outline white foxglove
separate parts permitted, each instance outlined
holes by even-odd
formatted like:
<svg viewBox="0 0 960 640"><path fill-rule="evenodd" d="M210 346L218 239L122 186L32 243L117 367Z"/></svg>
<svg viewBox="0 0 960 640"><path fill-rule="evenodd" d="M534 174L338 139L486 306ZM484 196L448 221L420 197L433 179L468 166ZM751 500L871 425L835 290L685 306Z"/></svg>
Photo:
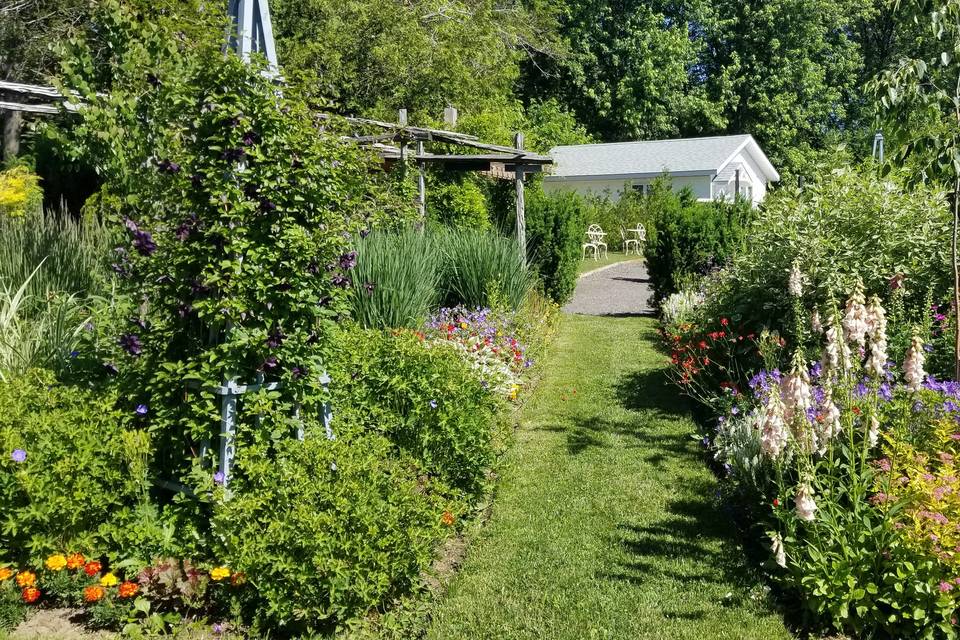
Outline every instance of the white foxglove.
<svg viewBox="0 0 960 640"><path fill-rule="evenodd" d="M787 447L789 433L783 418L783 406L779 394L775 389L770 394L760 420L760 443L762 453L771 458L777 458Z"/></svg>
<svg viewBox="0 0 960 640"><path fill-rule="evenodd" d="M785 550L783 540L780 533L775 533L771 538L772 542L771 549L775 559L776 564L784 568L787 567Z"/></svg>
<svg viewBox="0 0 960 640"><path fill-rule="evenodd" d="M789 272L788 285L788 291L791 296L798 298L802 296L803 290L803 276L800 270L798 263L794 261Z"/></svg>
<svg viewBox="0 0 960 640"><path fill-rule="evenodd" d="M860 347L864 346L866 336L869 326L867 319L867 311L864 303L865 301L862 289L862 283L858 282L853 293L847 302L842 323L846 340L851 344L855 344Z"/></svg>
<svg viewBox="0 0 960 640"><path fill-rule="evenodd" d="M879 438L879 432L880 424L878 419L875 415L871 415L869 423L870 427L868 433L868 440L871 448L877 445Z"/></svg>
<svg viewBox="0 0 960 640"><path fill-rule="evenodd" d="M870 339L870 355L866 364L867 373L877 378L882 378L885 374L885 366L888 358L887 349L886 323L885 312L877 296L873 296L867 309L868 335Z"/></svg>
<svg viewBox="0 0 960 640"><path fill-rule="evenodd" d="M811 319L811 328L814 333L819 334L823 333L823 327L819 312L818 310L814 310Z"/></svg>
<svg viewBox="0 0 960 640"><path fill-rule="evenodd" d="M798 517L802 520L809 522L814 521L817 506L813 498L813 493L809 483L805 482L798 487L794 502L795 502L795 510Z"/></svg>
<svg viewBox="0 0 960 640"><path fill-rule="evenodd" d="M793 368L790 373L784 376L781 393L784 407L784 420L789 424L798 418L806 421L806 411L812 404L812 395L807 371L801 354L798 350L794 356Z"/></svg>
<svg viewBox="0 0 960 640"><path fill-rule="evenodd" d="M912 392L919 391L926 377L924 369L925 357L922 340L915 336L912 340L911 345L907 352L903 365L904 377L906 388Z"/></svg>

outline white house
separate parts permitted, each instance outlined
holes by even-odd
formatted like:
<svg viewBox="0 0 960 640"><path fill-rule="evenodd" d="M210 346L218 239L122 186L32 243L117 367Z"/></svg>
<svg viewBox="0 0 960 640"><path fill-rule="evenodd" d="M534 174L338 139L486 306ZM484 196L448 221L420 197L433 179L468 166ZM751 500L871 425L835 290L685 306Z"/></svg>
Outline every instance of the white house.
<svg viewBox="0 0 960 640"><path fill-rule="evenodd" d="M683 139L558 146L549 151L554 162L551 174L544 177L544 191L573 190L582 194L607 195L615 200L627 188L644 191L660 176L669 175L674 189L690 188L699 200L732 199L738 187L742 196L757 204L764 199L768 183L778 181L780 176L751 135L733 135Z"/></svg>

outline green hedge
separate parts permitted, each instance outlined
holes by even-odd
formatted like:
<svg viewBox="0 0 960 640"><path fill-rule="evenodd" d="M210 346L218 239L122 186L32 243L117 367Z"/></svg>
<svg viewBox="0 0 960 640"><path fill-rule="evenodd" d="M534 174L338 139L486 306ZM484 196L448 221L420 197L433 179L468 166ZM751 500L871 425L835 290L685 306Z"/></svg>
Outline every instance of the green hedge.
<svg viewBox="0 0 960 640"><path fill-rule="evenodd" d="M526 203L527 242L529 264L539 273L546 294L557 303L563 303L572 295L578 277L582 254L581 246L585 237L589 206L583 198L567 191L548 195L537 189L531 191Z"/></svg>

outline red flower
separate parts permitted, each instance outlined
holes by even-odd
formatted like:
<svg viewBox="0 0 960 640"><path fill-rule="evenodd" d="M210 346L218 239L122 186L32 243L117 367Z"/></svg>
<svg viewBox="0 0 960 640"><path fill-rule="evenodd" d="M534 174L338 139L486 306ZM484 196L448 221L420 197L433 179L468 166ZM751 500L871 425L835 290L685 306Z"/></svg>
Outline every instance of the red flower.
<svg viewBox="0 0 960 640"><path fill-rule="evenodd" d="M83 594L84 602L91 603L101 600L105 596L105 592L104 588L98 585L84 587Z"/></svg>
<svg viewBox="0 0 960 640"><path fill-rule="evenodd" d="M450 511L444 511L441 518L441 523L446 526L451 526L455 523L455 518Z"/></svg>
<svg viewBox="0 0 960 640"><path fill-rule="evenodd" d="M861 407L854 406L852 410L857 415L861 415L862 411L860 408Z"/></svg>
<svg viewBox="0 0 960 640"><path fill-rule="evenodd" d="M780 506L780 502L778 498L774 498L773 502L773 506L775 507L779 507Z"/></svg>
<svg viewBox="0 0 960 640"><path fill-rule="evenodd" d="M72 553L67 556L67 568L71 570L75 570L80 568L84 566L85 560L84 556L79 553Z"/></svg>
<svg viewBox="0 0 960 640"><path fill-rule="evenodd" d="M706 342L702 340L699 343L700 350L701 349L706 349L708 346Z"/></svg>
<svg viewBox="0 0 960 640"><path fill-rule="evenodd" d="M121 598L130 598L137 594L139 587L136 583L129 581L123 581L118 588L118 596Z"/></svg>
<svg viewBox="0 0 960 640"><path fill-rule="evenodd" d="M102 567L101 563L97 561L89 561L84 567L84 572L89 576L93 577L101 571Z"/></svg>
<svg viewBox="0 0 960 640"><path fill-rule="evenodd" d="M41 593L39 589L32 586L27 586L22 591L22 598L24 602L30 604L36 602L40 597Z"/></svg>
<svg viewBox="0 0 960 640"><path fill-rule="evenodd" d="M725 327L728 326L729 322L730 321L726 318L721 318L720 323L721 325Z"/></svg>

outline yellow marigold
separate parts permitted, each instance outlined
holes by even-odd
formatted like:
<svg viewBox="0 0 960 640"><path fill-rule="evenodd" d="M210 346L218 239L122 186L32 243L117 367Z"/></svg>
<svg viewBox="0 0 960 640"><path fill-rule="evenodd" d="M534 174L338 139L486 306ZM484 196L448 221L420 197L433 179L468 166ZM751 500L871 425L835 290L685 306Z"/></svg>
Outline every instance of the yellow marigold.
<svg viewBox="0 0 960 640"><path fill-rule="evenodd" d="M16 582L19 587L30 587L36 585L36 574L30 571L22 571L17 574L16 578Z"/></svg>
<svg viewBox="0 0 960 640"><path fill-rule="evenodd" d="M55 571L62 571L67 565L67 558L62 554L55 554L48 557L45 562L45 566L48 570Z"/></svg>
<svg viewBox="0 0 960 640"><path fill-rule="evenodd" d="M8 567L0 567L0 581L6 580L13 576L14 573L13 570Z"/></svg>
<svg viewBox="0 0 960 640"><path fill-rule="evenodd" d="M231 572L229 568L220 566L222 567L213 568L210 572L210 577L215 581L220 581L230 577L231 576Z"/></svg>
<svg viewBox="0 0 960 640"><path fill-rule="evenodd" d="M106 574L101 577L100 581L100 585L104 587L110 587L114 586L118 583L118 579L112 572Z"/></svg>

